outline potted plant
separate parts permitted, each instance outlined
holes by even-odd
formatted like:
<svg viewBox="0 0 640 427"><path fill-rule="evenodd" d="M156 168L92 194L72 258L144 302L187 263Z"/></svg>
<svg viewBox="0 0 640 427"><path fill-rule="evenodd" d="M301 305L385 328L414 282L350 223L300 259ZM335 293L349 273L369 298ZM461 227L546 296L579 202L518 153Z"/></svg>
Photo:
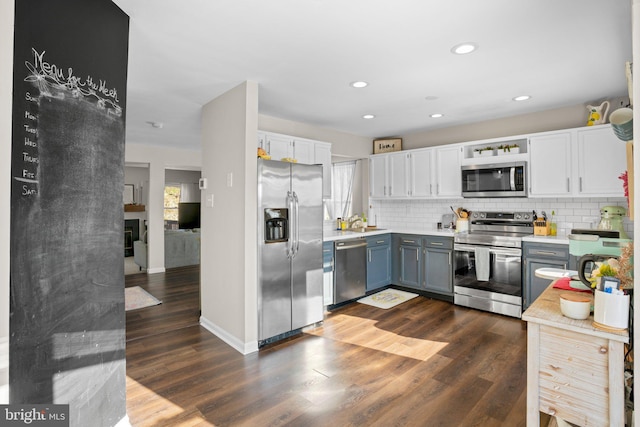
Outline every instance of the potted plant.
<svg viewBox="0 0 640 427"><path fill-rule="evenodd" d="M474 149L473 154L474 157L493 156L494 154L494 147L490 146L485 146L487 147L478 148Z"/></svg>
<svg viewBox="0 0 640 427"><path fill-rule="evenodd" d="M520 148L518 144L502 144L497 147L498 151L498 155L511 154L517 154L520 152Z"/></svg>

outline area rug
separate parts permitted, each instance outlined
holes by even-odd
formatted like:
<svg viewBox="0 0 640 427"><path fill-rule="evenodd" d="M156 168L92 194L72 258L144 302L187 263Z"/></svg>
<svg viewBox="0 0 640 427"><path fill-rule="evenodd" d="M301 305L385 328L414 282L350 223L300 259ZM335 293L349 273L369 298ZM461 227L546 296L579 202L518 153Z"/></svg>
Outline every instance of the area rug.
<svg viewBox="0 0 640 427"><path fill-rule="evenodd" d="M152 306L160 304L163 302L159 300L140 287L138 286L131 287L125 288L125 311L128 311Z"/></svg>
<svg viewBox="0 0 640 427"><path fill-rule="evenodd" d="M418 296L419 295L395 289L387 289L368 296L357 301L357 302L373 306L384 309L388 309L393 307Z"/></svg>

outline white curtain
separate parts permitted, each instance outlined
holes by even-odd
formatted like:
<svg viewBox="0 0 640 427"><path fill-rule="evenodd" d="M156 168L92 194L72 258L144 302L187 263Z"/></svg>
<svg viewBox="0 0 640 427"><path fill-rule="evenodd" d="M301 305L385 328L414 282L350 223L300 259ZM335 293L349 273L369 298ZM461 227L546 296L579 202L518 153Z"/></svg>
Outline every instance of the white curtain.
<svg viewBox="0 0 640 427"><path fill-rule="evenodd" d="M356 168L356 161L334 163L332 166L332 197L326 205L328 212L329 219L334 219L339 217L344 218L351 216L352 211L353 185Z"/></svg>

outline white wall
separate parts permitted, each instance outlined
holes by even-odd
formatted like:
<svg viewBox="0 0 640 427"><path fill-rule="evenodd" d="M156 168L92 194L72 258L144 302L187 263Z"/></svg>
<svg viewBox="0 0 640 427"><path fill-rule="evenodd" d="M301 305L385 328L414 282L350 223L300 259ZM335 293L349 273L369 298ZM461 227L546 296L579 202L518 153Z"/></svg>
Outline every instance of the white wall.
<svg viewBox="0 0 640 427"><path fill-rule="evenodd" d="M0 194L3 198L0 202L0 404L8 404L9 330L9 294L10 282L9 278L10 262L10 207L11 191L10 182L11 158L12 100L14 7L14 1L0 1L0 169L1 173L0 182Z"/></svg>
<svg viewBox="0 0 640 427"><path fill-rule="evenodd" d="M588 116L586 105L575 105L556 109L463 125L416 133L402 136L403 142L403 150L470 141L487 139L555 130L581 127L586 125ZM622 102L627 103L629 98L617 98L611 100L612 111Z"/></svg>
<svg viewBox="0 0 640 427"><path fill-rule="evenodd" d="M165 169L170 168L201 169L202 165L201 151L167 148L142 144L135 144L127 143L125 147L125 163L131 163L148 164L149 184L147 190L147 203L146 207L148 254L148 273L157 273L165 271L164 262L164 199Z"/></svg>
<svg viewBox="0 0 640 427"><path fill-rule="evenodd" d="M258 85L253 82L245 82L208 103L203 108L202 123L202 177L208 179L208 187L202 194L201 243L201 324L243 354L257 350L257 165L256 157L258 120ZM214 197L214 207L207 207L206 197ZM232 174L232 186L228 185L228 174Z"/></svg>

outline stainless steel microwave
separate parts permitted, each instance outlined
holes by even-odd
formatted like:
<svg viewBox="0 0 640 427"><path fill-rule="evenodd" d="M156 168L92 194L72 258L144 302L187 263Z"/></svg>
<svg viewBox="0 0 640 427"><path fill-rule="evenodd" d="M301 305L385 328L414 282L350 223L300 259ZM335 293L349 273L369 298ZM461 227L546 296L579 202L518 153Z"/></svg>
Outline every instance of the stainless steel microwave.
<svg viewBox="0 0 640 427"><path fill-rule="evenodd" d="M475 165L462 166L461 172L462 176L462 196L468 198L527 197L527 171L526 162L511 162L506 163Z"/></svg>

